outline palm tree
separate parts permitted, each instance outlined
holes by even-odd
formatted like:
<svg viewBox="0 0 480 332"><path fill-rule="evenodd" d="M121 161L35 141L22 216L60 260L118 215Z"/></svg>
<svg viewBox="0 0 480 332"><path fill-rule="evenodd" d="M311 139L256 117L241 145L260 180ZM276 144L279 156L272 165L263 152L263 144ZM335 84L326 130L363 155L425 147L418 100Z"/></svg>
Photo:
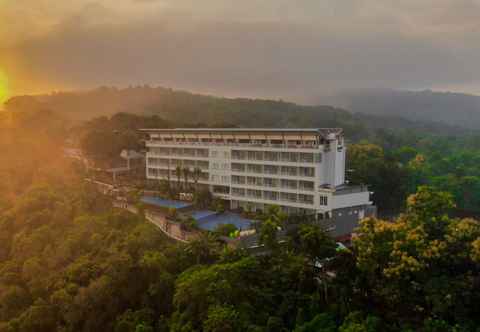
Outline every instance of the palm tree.
<svg viewBox="0 0 480 332"><path fill-rule="evenodd" d="M171 177L170 162L168 162L167 169L168 173L167 174L167 179L169 187L171 186Z"/></svg>
<svg viewBox="0 0 480 332"><path fill-rule="evenodd" d="M193 171L193 177L195 186L195 190L197 193L198 189L198 182L201 176L201 169L199 167L195 167Z"/></svg>
<svg viewBox="0 0 480 332"><path fill-rule="evenodd" d="M167 182L168 194L170 198L173 198L174 196L174 191L172 186L171 177L170 161L168 162L167 175Z"/></svg>
<svg viewBox="0 0 480 332"><path fill-rule="evenodd" d="M180 190L181 183L182 169L180 165L177 165L175 170L175 174L177 178L177 186Z"/></svg>
<svg viewBox="0 0 480 332"><path fill-rule="evenodd" d="M190 173L190 172L189 168L185 167L187 168L183 168L183 173L185 185L185 191L188 191L188 181Z"/></svg>

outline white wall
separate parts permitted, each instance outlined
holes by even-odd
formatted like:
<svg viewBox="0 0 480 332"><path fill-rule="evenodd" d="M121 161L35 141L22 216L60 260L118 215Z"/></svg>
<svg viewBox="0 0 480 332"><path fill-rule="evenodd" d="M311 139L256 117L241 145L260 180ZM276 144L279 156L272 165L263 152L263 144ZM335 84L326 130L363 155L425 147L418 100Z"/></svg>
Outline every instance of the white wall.
<svg viewBox="0 0 480 332"><path fill-rule="evenodd" d="M338 144L335 150L335 160L336 158L335 165L335 186L337 186L341 185L345 183L345 163L346 149L344 145L339 153L338 148Z"/></svg>
<svg viewBox="0 0 480 332"><path fill-rule="evenodd" d="M209 147L209 173L211 185L212 184L228 186L230 185L230 178L231 172L230 168L231 158L231 148L227 147Z"/></svg>
<svg viewBox="0 0 480 332"><path fill-rule="evenodd" d="M334 209L349 207L353 206L366 205L370 204L370 195L368 191L363 192L340 195L335 195L332 197L333 201L331 206L333 210Z"/></svg>

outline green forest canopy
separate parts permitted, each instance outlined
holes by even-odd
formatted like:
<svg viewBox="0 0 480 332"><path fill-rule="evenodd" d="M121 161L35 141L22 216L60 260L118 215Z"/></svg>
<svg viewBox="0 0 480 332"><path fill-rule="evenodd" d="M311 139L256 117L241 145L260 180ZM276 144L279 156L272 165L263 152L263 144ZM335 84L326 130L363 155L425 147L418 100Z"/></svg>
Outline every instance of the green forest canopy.
<svg viewBox="0 0 480 332"><path fill-rule="evenodd" d="M477 206L474 177L478 176L478 140L472 136L452 137L419 134L404 136L398 133L381 132L368 142L360 140L350 147L351 181L369 183L373 179L378 202L395 208L397 203L404 206L404 213L391 222L378 219L366 219L361 223L351 250L336 252L335 243L319 226L305 223L289 236L288 246L277 246L272 231L283 220L272 216L262 229L262 240L272 250L267 256L252 256L243 251L224 248L215 236L206 236L188 244L173 243L140 217L113 210L109 201L82 181L81 172L67 160L63 159L59 143L66 135L57 116L49 112L14 115L4 122L0 145L2 151L0 172L0 331L116 331L476 331L479 325L480 225L475 219L452 217L450 213L455 204ZM124 128L118 123L130 123L130 117L123 115L118 118L102 120L102 124L122 133L136 128ZM87 136L96 129L95 121L78 131ZM465 183L472 184L471 191L462 192ZM390 196L392 188L402 192Z"/></svg>

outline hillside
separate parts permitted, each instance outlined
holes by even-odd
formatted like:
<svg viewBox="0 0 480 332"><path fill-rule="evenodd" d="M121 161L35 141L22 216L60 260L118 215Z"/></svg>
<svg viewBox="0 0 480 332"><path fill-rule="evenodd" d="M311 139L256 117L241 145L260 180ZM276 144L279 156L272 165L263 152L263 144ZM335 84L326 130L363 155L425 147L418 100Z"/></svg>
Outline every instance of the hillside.
<svg viewBox="0 0 480 332"><path fill-rule="evenodd" d="M338 250L336 243L320 226L300 217L298 228L292 226L278 208L272 208L259 217L261 224L259 231L260 241L268 250L265 255L252 255L247 251L224 245L220 232L206 234L189 243L173 243L140 215L129 214L113 209L111 201L83 181L85 172L62 155L60 144L68 133L62 130L63 119L46 110L42 112L15 112L0 120L0 302L0 332L87 332L94 331L117 332L225 332L315 331L326 332L369 331L409 331L432 332L478 331L480 309L471 303L479 303L478 282L480 278L480 224L475 220L450 217L456 206L465 209L479 207L480 177L479 137L421 137L415 144L386 149L367 142L349 145L349 164L358 171L350 175L352 183L371 183L375 201L382 207L403 206L405 213L393 221L367 218L360 224L350 250ZM118 114L109 119L101 118L83 124L85 133L104 133L93 147L112 150L132 131L147 122L160 127L174 125L154 116L145 117L128 114ZM412 137L408 132L406 137L391 135L382 138L397 141L392 147L403 144ZM288 227L287 240L279 245L276 230ZM405 194L417 192L405 200Z"/></svg>
<svg viewBox="0 0 480 332"><path fill-rule="evenodd" d="M406 201L406 213L395 221L367 218L361 223L350 249L338 250L335 242L322 228L306 219L290 231L284 244L278 245L276 234L278 228L288 226L286 217L275 207L261 218L260 240L269 250L263 255L252 255L247 251L224 246L218 233L209 234L189 243L172 243L142 217L112 209L110 200L82 181L82 173L53 149L59 148L57 132L40 131L31 122L46 123L51 114L27 115L10 126L14 145L0 139L0 149L5 157L0 167L0 332L141 332L227 332L254 332L293 331L297 332L396 331L447 332L478 331L480 311L473 303L479 303L478 281L480 277L480 226L476 220L449 218L448 211L454 207L452 194L423 186ZM356 148L359 170L373 170L370 174L380 180L406 180L389 172L396 161L381 167L383 153L376 147L364 144ZM415 174L422 174L420 160L414 159ZM462 161L463 166L479 168L478 158L470 163ZM402 151L407 160L416 154ZM434 171L443 170L434 164ZM118 121L126 115L114 117Z"/></svg>
<svg viewBox="0 0 480 332"><path fill-rule="evenodd" d="M367 115L359 113L352 113L346 110L329 106L307 106L281 101L239 98L233 99L202 95L168 89L160 87L155 88L145 86L124 89L108 88L100 88L93 91L56 93L50 95L14 97L6 103L7 110L16 111L49 110L60 114L71 121L76 122L87 120L101 116L110 116L119 112L125 112L140 115L156 115L177 125L188 126L229 126L233 125L244 127L343 127L351 140L367 138L374 129L417 129L428 133L455 134L460 132L459 128L429 121L413 121L394 116Z"/></svg>
<svg viewBox="0 0 480 332"><path fill-rule="evenodd" d="M356 112L381 116L397 116L414 121L436 121L455 126L459 126L471 129L476 129L480 128L480 96L459 93L424 91L402 91L385 89L373 90L362 90L350 91L341 93L328 101L335 105L340 105Z"/></svg>

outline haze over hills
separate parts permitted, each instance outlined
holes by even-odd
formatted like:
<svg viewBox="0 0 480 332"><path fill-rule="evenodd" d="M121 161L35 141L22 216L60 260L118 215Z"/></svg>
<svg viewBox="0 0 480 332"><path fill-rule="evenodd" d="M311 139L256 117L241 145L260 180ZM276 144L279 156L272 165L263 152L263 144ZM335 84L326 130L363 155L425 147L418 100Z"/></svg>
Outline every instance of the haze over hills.
<svg viewBox="0 0 480 332"><path fill-rule="evenodd" d="M342 127L352 139L365 138L371 129L418 129L436 133L459 133L459 128L445 124L441 124L430 121L413 121L385 112L386 116L379 111L375 114L363 114L357 111L353 113L344 109L325 105L310 106L272 100L237 98L224 98L197 94L160 87L141 86L122 89L104 87L89 91L75 92L61 92L48 95L30 96L20 96L12 98L5 104L6 110L17 111L49 110L59 114L73 122L85 121L100 116L109 116L121 112L125 112L140 115L156 115L177 125L194 126L202 125L211 126L230 125L248 127Z"/></svg>
<svg viewBox="0 0 480 332"><path fill-rule="evenodd" d="M418 91L410 91L386 89L365 89L363 90L355 90L345 91L336 95L334 98L329 98L328 102L333 105L337 105L353 111L367 114L387 116L393 115L415 121L435 121L455 126L459 126L471 129L480 129L480 96L460 93L442 92L434 92L430 90Z"/></svg>

